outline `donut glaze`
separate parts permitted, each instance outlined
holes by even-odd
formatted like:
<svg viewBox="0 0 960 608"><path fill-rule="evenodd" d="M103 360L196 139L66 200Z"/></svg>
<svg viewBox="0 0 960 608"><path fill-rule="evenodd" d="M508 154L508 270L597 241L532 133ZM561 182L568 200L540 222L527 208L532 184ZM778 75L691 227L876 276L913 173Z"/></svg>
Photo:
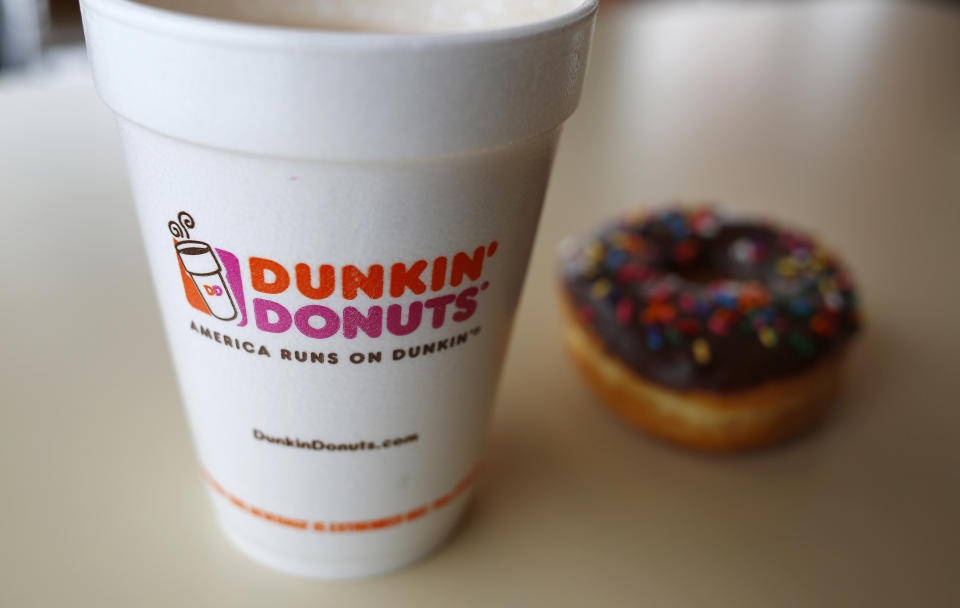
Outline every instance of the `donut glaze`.
<svg viewBox="0 0 960 608"><path fill-rule="evenodd" d="M860 327L857 297L849 275L835 258L808 236L766 223L725 217L710 208L672 208L666 210L623 217L574 249L562 265L562 279L567 298L580 322L586 325L611 354L645 379L676 389L733 392L802 372L843 347Z"/></svg>

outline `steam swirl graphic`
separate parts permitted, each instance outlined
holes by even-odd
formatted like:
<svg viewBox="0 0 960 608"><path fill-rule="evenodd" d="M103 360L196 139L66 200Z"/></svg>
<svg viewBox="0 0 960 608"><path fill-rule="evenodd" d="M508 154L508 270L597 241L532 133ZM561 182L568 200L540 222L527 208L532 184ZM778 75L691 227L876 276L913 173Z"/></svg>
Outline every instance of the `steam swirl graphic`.
<svg viewBox="0 0 960 608"><path fill-rule="evenodd" d="M168 228L173 236L178 239L186 238L189 239L189 229L192 229L196 226L195 221L190 214L182 210L177 216L177 221L171 220L168 224Z"/></svg>

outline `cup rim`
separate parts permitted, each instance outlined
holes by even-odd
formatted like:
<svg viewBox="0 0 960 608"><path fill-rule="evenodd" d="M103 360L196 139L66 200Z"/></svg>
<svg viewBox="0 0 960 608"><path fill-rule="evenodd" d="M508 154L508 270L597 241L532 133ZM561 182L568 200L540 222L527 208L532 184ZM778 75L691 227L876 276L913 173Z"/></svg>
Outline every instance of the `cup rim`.
<svg viewBox="0 0 960 608"><path fill-rule="evenodd" d="M206 250L212 252L212 247L207 243L202 241L191 239L183 239L177 241L175 247L179 255L184 249L192 247L203 248Z"/></svg>
<svg viewBox="0 0 960 608"><path fill-rule="evenodd" d="M545 35L590 18L597 10L599 0L581 0L574 8L542 20L505 27L458 32L396 33L343 31L291 26L260 24L191 14L153 6L130 0L79 0L82 8L97 12L102 16L141 29L173 37L235 45L324 50L369 50L432 49L497 43Z"/></svg>

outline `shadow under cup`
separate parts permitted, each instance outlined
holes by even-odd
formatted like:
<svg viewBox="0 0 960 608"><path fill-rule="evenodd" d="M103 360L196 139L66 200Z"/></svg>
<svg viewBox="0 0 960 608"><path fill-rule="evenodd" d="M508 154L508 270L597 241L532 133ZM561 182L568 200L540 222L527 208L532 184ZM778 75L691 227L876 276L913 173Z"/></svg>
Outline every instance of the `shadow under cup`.
<svg viewBox="0 0 960 608"><path fill-rule="evenodd" d="M560 130L579 102L597 1L537 3L561 8L490 29L464 27L423 34L344 33L203 18L122 0L81 0L85 33L98 91L117 116L142 234L192 435L219 524L236 547L260 562L289 574L325 578L362 578L395 569L428 554L450 534L468 501ZM362 6L379 15L392 3L371 0L354 3L289 3L294 6ZM171 250L171 218L190 217L189 235ZM465 2L412 2L410 6L495 6ZM258 5L260 11L273 4L205 2L198 7Z"/></svg>

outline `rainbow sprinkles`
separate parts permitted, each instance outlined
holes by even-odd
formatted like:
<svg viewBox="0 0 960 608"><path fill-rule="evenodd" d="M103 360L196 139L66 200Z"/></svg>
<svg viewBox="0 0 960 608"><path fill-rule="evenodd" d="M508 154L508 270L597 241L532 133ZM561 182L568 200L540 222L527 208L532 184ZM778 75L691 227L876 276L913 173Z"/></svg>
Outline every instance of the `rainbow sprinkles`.
<svg viewBox="0 0 960 608"><path fill-rule="evenodd" d="M675 207L659 211L626 215L581 245L565 263L562 278L580 320L592 328L608 350L644 376L676 388L734 390L805 369L816 358L843 345L860 327L858 299L850 276L834 256L808 236L769 224L725 217L710 207Z"/></svg>

